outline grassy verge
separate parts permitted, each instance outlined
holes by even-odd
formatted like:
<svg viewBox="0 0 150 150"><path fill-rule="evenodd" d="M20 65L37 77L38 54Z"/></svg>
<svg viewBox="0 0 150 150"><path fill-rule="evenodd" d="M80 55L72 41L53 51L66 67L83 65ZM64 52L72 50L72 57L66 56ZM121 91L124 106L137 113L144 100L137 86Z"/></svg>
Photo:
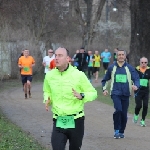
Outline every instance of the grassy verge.
<svg viewBox="0 0 150 150"><path fill-rule="evenodd" d="M113 103L111 98L109 94L109 96L104 96L102 92L101 86L97 87L96 89L98 93L98 100L103 103L107 104L113 107ZM135 101L133 96L130 97L130 102L128 110L129 113L134 114L135 105ZM149 110L146 118L150 119L150 112ZM141 117L141 112L143 111L140 111L140 115ZM150 107L150 102L149 104L149 109ZM108 88L109 90L109 87Z"/></svg>
<svg viewBox="0 0 150 150"><path fill-rule="evenodd" d="M0 110L0 150L47 150L41 146L35 139L31 137L31 135L23 131L19 127L12 123L5 117L1 111L1 107ZM21 82L17 80L9 80L1 82L0 83L0 91L3 91L7 89L11 89L12 88L21 86Z"/></svg>
<svg viewBox="0 0 150 150"><path fill-rule="evenodd" d="M28 134L22 131L21 128L20 128L13 124L8 120L4 117L2 113L0 113L0 150L47 150L45 149L36 141Z"/></svg>

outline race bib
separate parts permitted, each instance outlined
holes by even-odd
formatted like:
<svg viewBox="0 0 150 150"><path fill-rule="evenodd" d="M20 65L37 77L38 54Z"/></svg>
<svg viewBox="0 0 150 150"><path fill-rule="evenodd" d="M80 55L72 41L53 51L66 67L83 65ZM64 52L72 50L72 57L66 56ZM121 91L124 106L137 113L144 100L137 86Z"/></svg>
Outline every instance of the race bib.
<svg viewBox="0 0 150 150"><path fill-rule="evenodd" d="M100 67L100 63L99 62L95 62L95 67Z"/></svg>
<svg viewBox="0 0 150 150"><path fill-rule="evenodd" d="M65 128L63 129L71 128L75 128L74 116L58 116L57 118L56 127Z"/></svg>
<svg viewBox="0 0 150 150"><path fill-rule="evenodd" d="M103 58L103 62L109 62L109 59L107 58Z"/></svg>
<svg viewBox="0 0 150 150"><path fill-rule="evenodd" d="M117 75L116 76L116 82L125 83L127 82L127 77L128 76L119 74Z"/></svg>
<svg viewBox="0 0 150 150"><path fill-rule="evenodd" d="M30 68L29 67L25 67L22 69L26 72L28 72Z"/></svg>
<svg viewBox="0 0 150 150"><path fill-rule="evenodd" d="M148 83L148 80L146 79L140 79L140 85L146 87L147 87Z"/></svg>

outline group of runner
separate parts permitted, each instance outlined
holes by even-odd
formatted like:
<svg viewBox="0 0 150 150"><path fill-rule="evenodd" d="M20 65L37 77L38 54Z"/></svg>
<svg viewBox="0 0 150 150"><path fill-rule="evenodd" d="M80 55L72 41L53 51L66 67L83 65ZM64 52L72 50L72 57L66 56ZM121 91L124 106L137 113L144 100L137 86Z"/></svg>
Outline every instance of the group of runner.
<svg viewBox="0 0 150 150"><path fill-rule="evenodd" d="M52 49L48 50L48 56L45 56L42 63L45 68L45 78L43 87L44 93L44 102L47 111L50 104L52 107L54 126L53 124L52 141L53 150L64 150L66 143L68 138L70 142L70 150L76 150L81 148L84 131L84 103L96 99L97 95L97 91L93 87L89 81L87 81L91 79L91 75L95 73L95 82L98 78L98 73L100 66L100 62L102 61L104 69L106 70L102 82L103 94L107 96L108 92L106 88L107 81L111 79L111 83L110 94L114 104L115 111L113 115L114 127L114 139L124 138L124 132L126 127L127 119L127 114L129 103L129 98L131 94L131 89L135 90L134 91L135 99L135 111L133 119L133 123L137 123L139 118L139 113L142 107L142 117L140 121L140 125L144 127L146 126L145 121L148 109L149 90L150 68L146 65L148 65L148 60L145 56L140 59L140 65L135 68L130 65L126 60L126 52L123 50L115 49L114 54L114 62L109 66L111 55L107 48L101 54L97 51L93 54L90 50L86 53L83 48L77 50L75 54L72 59L69 56L69 51L64 48L59 48L54 52ZM29 56L29 50L23 50L23 56L19 57L18 65L21 70L21 76L25 94L26 99L28 94L31 98L31 95L32 67L35 65L35 61L32 56ZM88 71L88 80L85 74L86 68ZM69 64L72 62L76 68Z"/></svg>

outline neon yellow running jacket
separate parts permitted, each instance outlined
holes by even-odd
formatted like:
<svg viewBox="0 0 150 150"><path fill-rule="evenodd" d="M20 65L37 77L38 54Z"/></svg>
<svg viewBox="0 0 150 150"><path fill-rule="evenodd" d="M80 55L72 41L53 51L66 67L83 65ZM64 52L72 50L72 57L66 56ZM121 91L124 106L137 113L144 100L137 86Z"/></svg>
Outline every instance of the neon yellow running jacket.
<svg viewBox="0 0 150 150"><path fill-rule="evenodd" d="M91 84L84 73L80 71L74 67L70 65L66 71L62 72L61 73L58 69L54 69L46 74L43 86L44 96L43 104L44 103L48 100L48 96L50 98L52 109L53 114L57 114L59 116L63 116L68 115L75 114L81 111L85 112L84 111L84 103L95 100L97 97L97 92L93 86ZM77 92L80 93L84 93L85 97L81 100L78 99L73 95L72 88Z"/></svg>

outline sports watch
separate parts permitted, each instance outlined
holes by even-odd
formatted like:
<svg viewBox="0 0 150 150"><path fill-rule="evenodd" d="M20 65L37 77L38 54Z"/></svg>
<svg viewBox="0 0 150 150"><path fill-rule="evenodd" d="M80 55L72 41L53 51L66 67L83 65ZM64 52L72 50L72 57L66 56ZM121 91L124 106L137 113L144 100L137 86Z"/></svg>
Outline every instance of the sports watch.
<svg viewBox="0 0 150 150"><path fill-rule="evenodd" d="M79 100L81 100L85 97L84 93L80 93L80 94L82 98Z"/></svg>

